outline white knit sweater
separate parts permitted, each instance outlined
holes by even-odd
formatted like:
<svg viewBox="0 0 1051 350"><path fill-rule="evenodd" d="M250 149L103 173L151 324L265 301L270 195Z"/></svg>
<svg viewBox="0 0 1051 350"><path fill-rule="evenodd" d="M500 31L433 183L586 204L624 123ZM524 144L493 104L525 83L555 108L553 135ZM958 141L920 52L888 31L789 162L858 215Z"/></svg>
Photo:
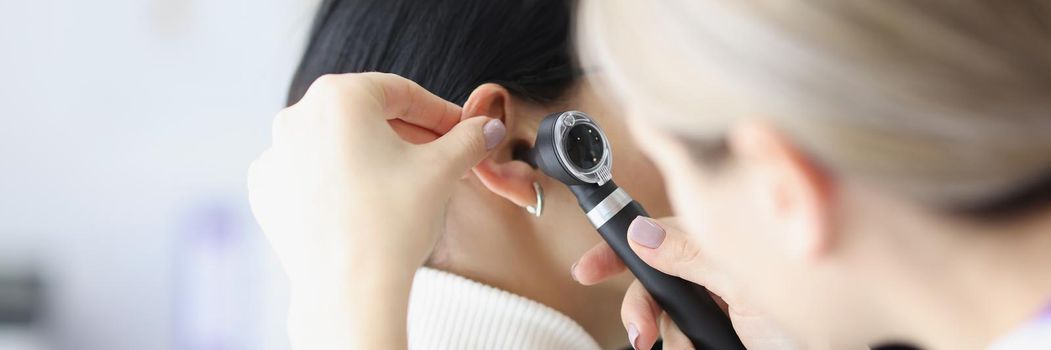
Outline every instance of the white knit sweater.
<svg viewBox="0 0 1051 350"><path fill-rule="evenodd" d="M431 349L565 349L598 350L599 346L582 327L560 312L532 300L443 271L421 267L416 273L410 297L408 324L409 347L414 350Z"/></svg>

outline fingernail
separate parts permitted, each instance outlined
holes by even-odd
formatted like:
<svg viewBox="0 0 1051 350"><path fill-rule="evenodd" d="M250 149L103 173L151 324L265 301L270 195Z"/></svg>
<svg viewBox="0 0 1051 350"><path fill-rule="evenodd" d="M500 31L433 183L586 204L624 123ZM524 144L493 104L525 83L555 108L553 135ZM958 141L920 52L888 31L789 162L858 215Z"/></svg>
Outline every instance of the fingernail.
<svg viewBox="0 0 1051 350"><path fill-rule="evenodd" d="M504 138L506 134L506 129L504 124L498 119L492 119L483 126L483 131L486 142L486 149L490 150L500 143Z"/></svg>
<svg viewBox="0 0 1051 350"><path fill-rule="evenodd" d="M661 245L665 237L665 232L663 228L658 225L651 219L641 216L637 216L629 226L628 233L628 237L633 241L639 244L652 249L657 248Z"/></svg>
<svg viewBox="0 0 1051 350"><path fill-rule="evenodd" d="M638 346L636 342L639 335L639 332L637 328L634 323L629 323L627 330L629 341L633 349L637 350Z"/></svg>
<svg viewBox="0 0 1051 350"><path fill-rule="evenodd" d="M575 273L575 269L577 265L576 261L575 263L573 263L570 269L570 274L572 279L575 281L579 283L579 279L577 277Z"/></svg>

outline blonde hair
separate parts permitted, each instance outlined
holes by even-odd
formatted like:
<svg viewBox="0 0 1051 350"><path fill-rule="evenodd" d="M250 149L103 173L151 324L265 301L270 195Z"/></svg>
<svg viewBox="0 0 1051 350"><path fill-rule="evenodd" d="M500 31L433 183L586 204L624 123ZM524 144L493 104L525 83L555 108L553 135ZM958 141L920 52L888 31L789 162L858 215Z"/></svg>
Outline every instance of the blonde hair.
<svg viewBox="0 0 1051 350"><path fill-rule="evenodd" d="M768 119L813 157L834 171L862 176L917 199L949 205L985 201L1032 180L1051 174L1051 1L956 0L934 1L877 1L671 0L667 1L593 0L582 5L583 60L601 66L608 81L621 96L643 103L648 118L690 141L720 136L736 119L751 117Z"/></svg>

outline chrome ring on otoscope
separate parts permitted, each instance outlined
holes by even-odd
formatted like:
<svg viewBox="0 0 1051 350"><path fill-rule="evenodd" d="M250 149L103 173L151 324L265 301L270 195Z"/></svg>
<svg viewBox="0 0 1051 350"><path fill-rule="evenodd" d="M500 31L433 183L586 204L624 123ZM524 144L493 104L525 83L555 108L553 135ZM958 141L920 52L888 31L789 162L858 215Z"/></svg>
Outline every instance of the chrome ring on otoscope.
<svg viewBox="0 0 1051 350"><path fill-rule="evenodd" d="M601 227L614 216L620 212L623 208L634 200L622 188L618 188L605 198L597 205L586 213L588 220L592 223L593 227L597 228Z"/></svg>

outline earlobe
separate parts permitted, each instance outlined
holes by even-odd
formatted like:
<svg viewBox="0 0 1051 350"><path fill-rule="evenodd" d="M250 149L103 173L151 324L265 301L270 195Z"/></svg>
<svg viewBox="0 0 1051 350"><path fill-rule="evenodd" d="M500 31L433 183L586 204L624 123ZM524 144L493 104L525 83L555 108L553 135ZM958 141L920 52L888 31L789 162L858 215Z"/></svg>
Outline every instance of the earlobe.
<svg viewBox="0 0 1051 350"><path fill-rule="evenodd" d="M513 112L512 100L509 92L503 87L497 84L489 83L480 86L474 90L464 105L463 118L468 118L476 116L485 116L502 120L507 128L507 137L503 143L495 148L487 158L477 164L471 171L489 191L521 207L535 204L536 194L533 187L533 183L536 179L536 171L525 162L513 159L512 154L516 142L523 142L515 136L521 137L525 130L520 130L520 124Z"/></svg>
<svg viewBox="0 0 1051 350"><path fill-rule="evenodd" d="M756 186L765 210L773 219L778 231L783 232L783 242L787 254L807 259L818 259L830 253L835 243L835 232L833 228L833 183L830 175L784 135L770 125L755 121L744 121L734 126L730 136L730 143L732 151L746 169L755 172L749 176L751 180L750 186Z"/></svg>
<svg viewBox="0 0 1051 350"><path fill-rule="evenodd" d="M506 199L518 206L523 207L536 204L536 195L533 186L536 176L533 168L524 162L515 160L500 162L490 157L476 165L473 171L483 185L493 193Z"/></svg>

